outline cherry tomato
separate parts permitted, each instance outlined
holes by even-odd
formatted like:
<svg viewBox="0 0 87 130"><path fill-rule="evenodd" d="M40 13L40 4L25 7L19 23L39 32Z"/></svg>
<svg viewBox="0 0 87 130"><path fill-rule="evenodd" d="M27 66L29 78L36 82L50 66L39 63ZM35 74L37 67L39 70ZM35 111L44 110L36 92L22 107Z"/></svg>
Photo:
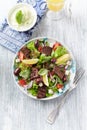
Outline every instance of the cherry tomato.
<svg viewBox="0 0 87 130"><path fill-rule="evenodd" d="M59 45L60 47L61 45L61 44L57 42L53 45L53 50L55 51Z"/></svg>
<svg viewBox="0 0 87 130"><path fill-rule="evenodd" d="M61 84L57 84L57 86L56 86L58 89L63 88L63 85Z"/></svg>
<svg viewBox="0 0 87 130"><path fill-rule="evenodd" d="M39 52L42 52L42 46L39 46L38 49Z"/></svg>
<svg viewBox="0 0 87 130"><path fill-rule="evenodd" d="M27 83L26 80L22 79L20 79L18 83L20 85L24 87L24 85L28 84Z"/></svg>
<svg viewBox="0 0 87 130"><path fill-rule="evenodd" d="M18 58L22 61L24 58L24 54L20 51L18 54Z"/></svg>

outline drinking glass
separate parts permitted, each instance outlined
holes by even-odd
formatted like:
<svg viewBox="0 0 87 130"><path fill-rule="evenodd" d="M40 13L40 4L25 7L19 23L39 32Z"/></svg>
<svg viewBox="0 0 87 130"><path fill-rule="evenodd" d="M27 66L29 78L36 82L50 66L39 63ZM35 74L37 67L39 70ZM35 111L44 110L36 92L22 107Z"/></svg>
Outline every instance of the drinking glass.
<svg viewBox="0 0 87 130"><path fill-rule="evenodd" d="M64 8L65 0L46 0L47 2L48 12L47 13L47 17L51 19L52 20L59 20L63 18L64 16Z"/></svg>

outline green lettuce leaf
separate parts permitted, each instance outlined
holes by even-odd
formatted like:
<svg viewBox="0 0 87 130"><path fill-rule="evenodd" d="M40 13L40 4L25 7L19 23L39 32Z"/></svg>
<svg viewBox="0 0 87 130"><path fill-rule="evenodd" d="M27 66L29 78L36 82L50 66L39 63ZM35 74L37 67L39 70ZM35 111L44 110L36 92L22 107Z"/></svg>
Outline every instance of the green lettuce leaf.
<svg viewBox="0 0 87 130"><path fill-rule="evenodd" d="M21 62L20 64L19 62L19 68L22 70L28 69L28 66L27 66Z"/></svg>
<svg viewBox="0 0 87 130"><path fill-rule="evenodd" d="M58 80L56 81L60 84L64 84L62 80L56 75L55 75L52 77Z"/></svg>
<svg viewBox="0 0 87 130"><path fill-rule="evenodd" d="M22 70L19 75L25 79L28 79L30 76L30 69L24 69L26 70Z"/></svg>
<svg viewBox="0 0 87 130"><path fill-rule="evenodd" d="M46 93L46 97L49 97L53 95L53 94Z"/></svg>
<svg viewBox="0 0 87 130"><path fill-rule="evenodd" d="M28 92L32 94L33 96L37 96L37 90L32 89L28 89Z"/></svg>
<svg viewBox="0 0 87 130"><path fill-rule="evenodd" d="M31 50L30 56L33 58L37 58L40 54L40 52L35 48L35 44L34 41L32 41L27 44L27 48Z"/></svg>
<svg viewBox="0 0 87 130"><path fill-rule="evenodd" d="M56 58L57 58L67 53L67 51L65 47L61 46L59 46L53 53L52 51L52 56Z"/></svg>
<svg viewBox="0 0 87 130"><path fill-rule="evenodd" d="M32 94L33 96L37 96L38 89L38 85L35 83L34 82L32 88L28 89L28 92Z"/></svg>
<svg viewBox="0 0 87 130"><path fill-rule="evenodd" d="M39 59L39 63L43 63L47 62L51 60L51 56L46 56L45 54L41 54Z"/></svg>
<svg viewBox="0 0 87 130"><path fill-rule="evenodd" d="M27 48L31 50L31 51L34 50L32 51L36 50L35 46L34 41L32 41L27 44Z"/></svg>
<svg viewBox="0 0 87 130"><path fill-rule="evenodd" d="M33 89L36 90L38 89L38 85L35 83L33 83Z"/></svg>
<svg viewBox="0 0 87 130"><path fill-rule="evenodd" d="M44 68L43 68L39 70L38 74L42 76L48 73L48 70Z"/></svg>

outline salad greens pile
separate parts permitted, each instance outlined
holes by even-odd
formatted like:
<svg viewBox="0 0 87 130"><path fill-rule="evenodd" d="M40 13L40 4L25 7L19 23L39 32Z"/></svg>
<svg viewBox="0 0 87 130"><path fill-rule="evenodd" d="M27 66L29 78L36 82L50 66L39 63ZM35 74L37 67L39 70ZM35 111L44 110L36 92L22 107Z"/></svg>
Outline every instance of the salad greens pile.
<svg viewBox="0 0 87 130"><path fill-rule="evenodd" d="M70 74L69 70L70 68L70 64L67 63L70 62L71 62L71 57L69 53L66 48L59 43L60 42L55 42L53 46L54 47L50 47L50 43L46 40L48 39L38 39L29 42L24 46L20 49L14 61L14 74L16 77L20 86L20 87L27 88L27 93L28 93L39 98L45 98L54 95L55 93L59 93L63 91L64 87L64 85L68 82ZM22 15L21 10L17 15L17 17L20 16L18 21L19 21L20 24L22 17Z"/></svg>
<svg viewBox="0 0 87 130"><path fill-rule="evenodd" d="M67 51L65 47L61 46L59 46L56 50L52 52L52 56L56 58L57 58L67 53Z"/></svg>

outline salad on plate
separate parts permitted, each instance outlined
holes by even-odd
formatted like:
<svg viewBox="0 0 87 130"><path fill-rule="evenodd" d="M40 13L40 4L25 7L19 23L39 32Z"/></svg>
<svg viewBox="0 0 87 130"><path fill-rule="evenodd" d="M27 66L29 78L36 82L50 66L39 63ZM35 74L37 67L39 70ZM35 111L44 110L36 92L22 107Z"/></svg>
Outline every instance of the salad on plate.
<svg viewBox="0 0 87 130"><path fill-rule="evenodd" d="M21 88L28 94L34 96L32 97L36 97L38 99L48 98L56 94L58 94L62 93L64 89L66 84L69 82L70 76L70 69L72 65L72 58L68 50L60 43L56 41L53 43L51 43L47 38L43 38L41 39L37 39L27 42L18 52L14 60L14 75L19 86Z"/></svg>

